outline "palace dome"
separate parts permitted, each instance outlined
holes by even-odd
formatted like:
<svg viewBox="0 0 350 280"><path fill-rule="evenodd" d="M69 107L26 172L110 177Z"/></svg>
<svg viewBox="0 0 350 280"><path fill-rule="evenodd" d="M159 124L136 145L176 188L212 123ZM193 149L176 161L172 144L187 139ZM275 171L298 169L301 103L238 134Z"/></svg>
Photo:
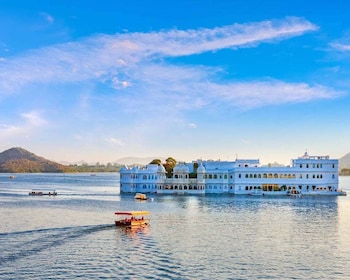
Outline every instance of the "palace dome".
<svg viewBox="0 0 350 280"><path fill-rule="evenodd" d="M183 163L180 163L176 165L173 170L174 173L189 173L189 169L188 166Z"/></svg>
<svg viewBox="0 0 350 280"><path fill-rule="evenodd" d="M166 172L166 171L163 165L161 163L158 167L157 173L158 172Z"/></svg>
<svg viewBox="0 0 350 280"><path fill-rule="evenodd" d="M202 164L202 162L197 169L197 173L205 173L206 172L205 168Z"/></svg>

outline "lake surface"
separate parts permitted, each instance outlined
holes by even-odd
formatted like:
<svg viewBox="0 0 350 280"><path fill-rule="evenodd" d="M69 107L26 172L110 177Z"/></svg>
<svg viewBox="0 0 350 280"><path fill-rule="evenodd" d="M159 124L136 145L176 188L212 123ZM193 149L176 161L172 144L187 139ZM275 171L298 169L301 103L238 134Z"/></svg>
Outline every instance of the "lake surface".
<svg viewBox="0 0 350 280"><path fill-rule="evenodd" d="M350 177L340 177L340 186L349 193L347 197L304 197L300 198L280 197L261 197L225 195L188 196L180 195L152 195L153 201L136 202L131 195L119 194L119 174L98 174L94 176L87 174L15 174L15 179L9 179L10 174L0 174L0 279L228 279L350 279ZM151 226L137 231L121 229L114 226L114 213L118 210L151 210ZM28 192L35 188L54 189L59 193L56 197L29 197Z"/></svg>

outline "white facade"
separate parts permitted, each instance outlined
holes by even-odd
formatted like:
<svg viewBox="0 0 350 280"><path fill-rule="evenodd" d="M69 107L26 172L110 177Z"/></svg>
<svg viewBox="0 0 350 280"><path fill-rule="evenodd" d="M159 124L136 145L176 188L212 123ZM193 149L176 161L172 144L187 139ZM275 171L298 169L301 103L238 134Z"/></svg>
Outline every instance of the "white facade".
<svg viewBox="0 0 350 280"><path fill-rule="evenodd" d="M261 167L258 159L248 160L222 161L204 161L200 160L189 163L179 163L174 167L172 177L167 179L166 175L166 171L162 165L150 164L142 168L135 167L131 168L123 167L120 171L120 188L122 193L134 193L139 192L148 193L171 194L206 194L211 193L222 194L226 193L233 194L250 194L254 191L258 191L266 195L286 195L288 190L295 189L301 191L303 195L323 194L334 195L344 194L338 188L338 160L334 159L329 159L329 156L309 156L306 152L303 156L291 161L291 166L283 167Z"/></svg>

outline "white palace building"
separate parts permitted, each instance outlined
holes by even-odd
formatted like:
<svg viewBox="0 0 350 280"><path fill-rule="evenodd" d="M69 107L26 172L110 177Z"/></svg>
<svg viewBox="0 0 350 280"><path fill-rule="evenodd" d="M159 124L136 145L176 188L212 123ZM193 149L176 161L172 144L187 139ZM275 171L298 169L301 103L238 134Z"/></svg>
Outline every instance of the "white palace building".
<svg viewBox="0 0 350 280"><path fill-rule="evenodd" d="M329 159L329 156L310 156L306 153L301 157L291 160L291 166L273 167L261 166L258 159L228 161L198 160L191 163L178 163L174 168L171 178L167 178L165 168L161 165L153 164L149 164L144 167L136 167L129 168L125 166L120 169L120 189L122 193L135 193L139 192L146 193L169 194L251 194L274 195L286 195L295 189L303 195L345 195L346 193L338 189L338 159Z"/></svg>

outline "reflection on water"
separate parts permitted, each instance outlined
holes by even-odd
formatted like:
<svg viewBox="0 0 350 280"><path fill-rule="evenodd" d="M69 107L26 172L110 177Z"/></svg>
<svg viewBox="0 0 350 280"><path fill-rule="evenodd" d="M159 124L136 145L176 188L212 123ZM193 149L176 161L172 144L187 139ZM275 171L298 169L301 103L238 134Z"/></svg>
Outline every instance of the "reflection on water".
<svg viewBox="0 0 350 280"><path fill-rule="evenodd" d="M1 279L69 279L73 278L96 279L250 279L348 279L350 275L350 197L304 197L297 199L286 197L262 197L223 195L185 196L153 195L154 200L141 203L135 201L132 195L120 194L115 186L116 176L112 174L94 176L63 175L30 175L17 176L8 184L8 178L0 177L0 264ZM114 227L114 212L120 210L151 210L151 223L149 227L134 230ZM29 197L27 190L32 188L36 181L43 182L51 189L53 184L60 195L56 197ZM350 188L348 178L341 178L342 189Z"/></svg>

